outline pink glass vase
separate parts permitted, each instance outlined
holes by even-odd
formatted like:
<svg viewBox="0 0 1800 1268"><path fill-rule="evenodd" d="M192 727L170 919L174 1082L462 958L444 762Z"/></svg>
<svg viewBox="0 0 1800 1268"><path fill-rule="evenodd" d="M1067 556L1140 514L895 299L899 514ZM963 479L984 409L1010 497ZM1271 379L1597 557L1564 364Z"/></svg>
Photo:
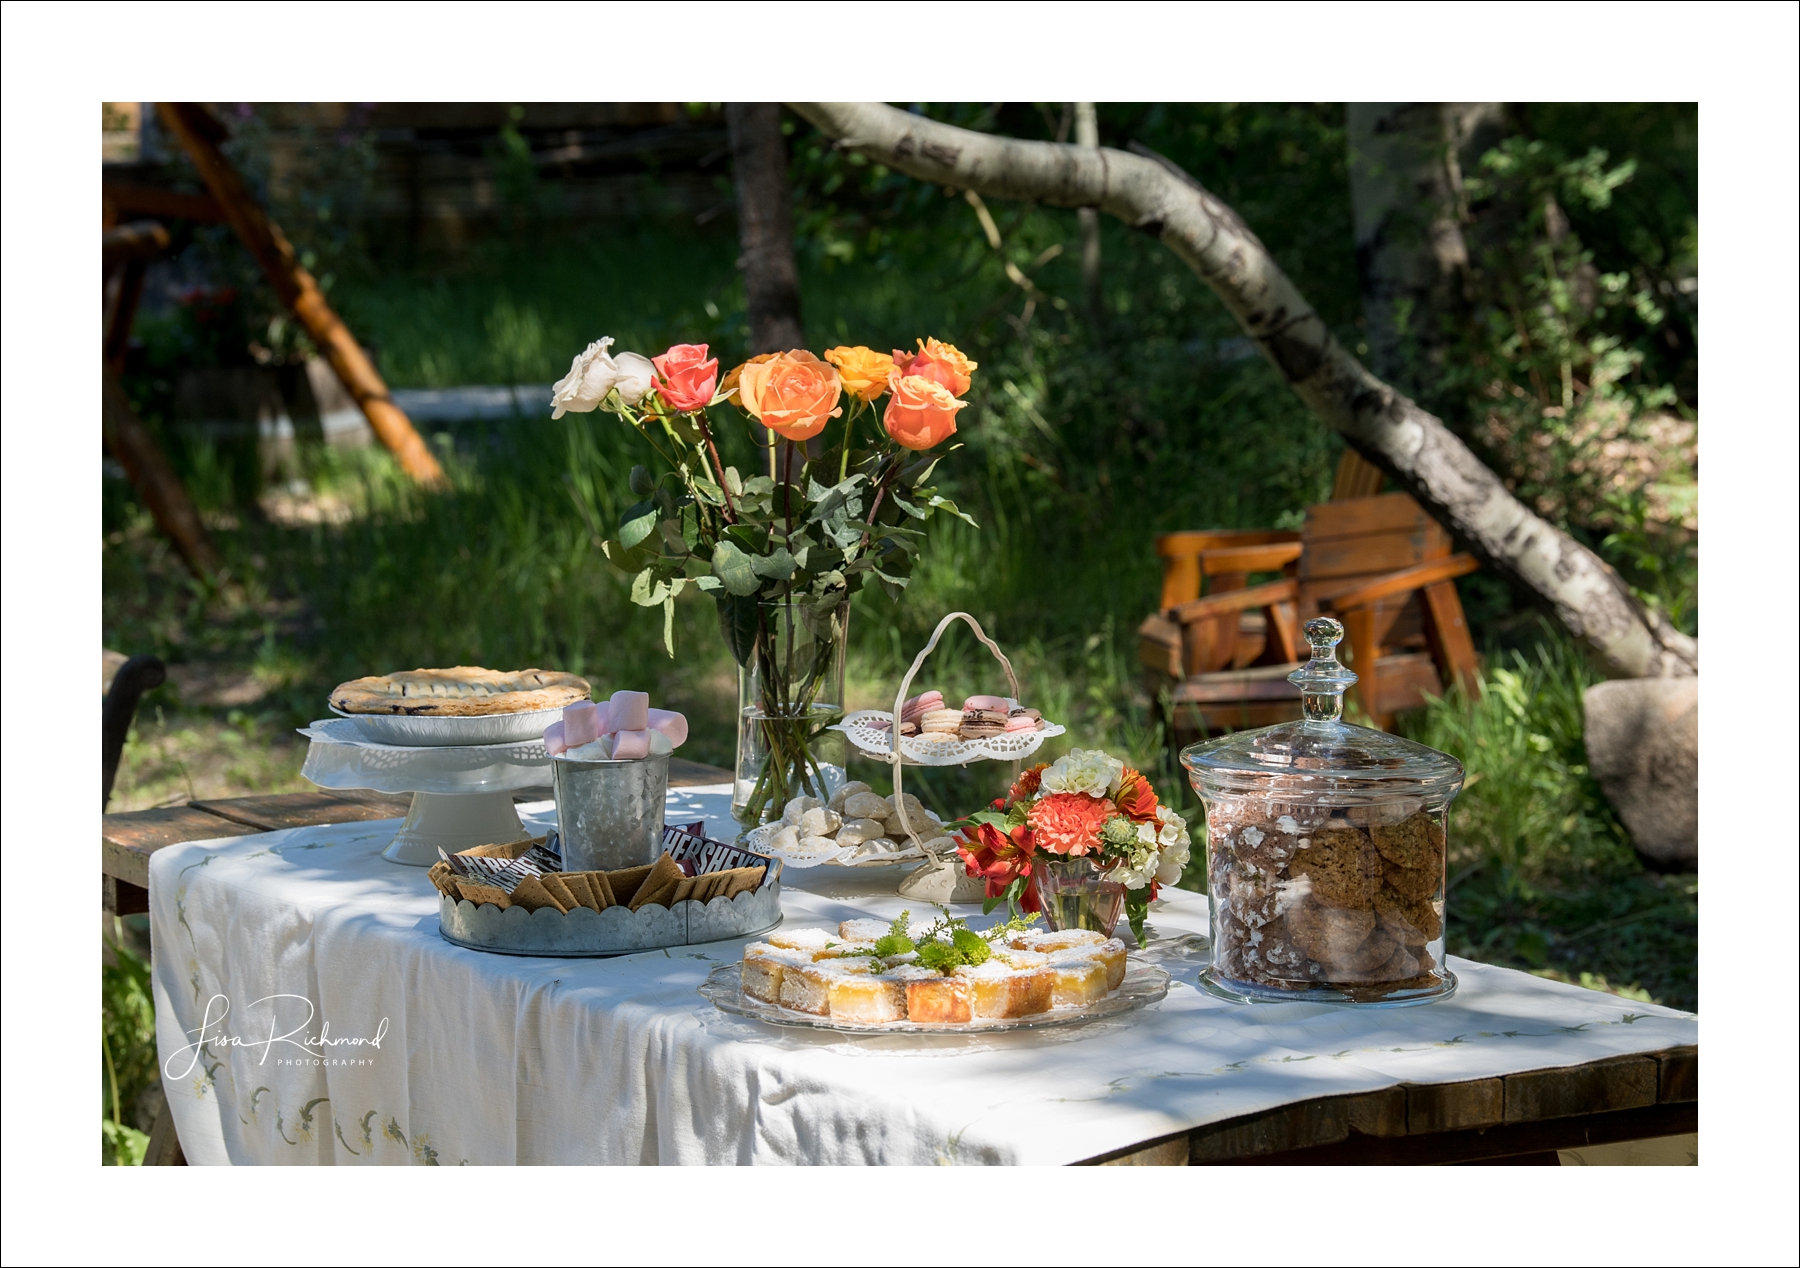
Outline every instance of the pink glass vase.
<svg viewBox="0 0 1800 1268"><path fill-rule="evenodd" d="M1039 853L1034 861L1032 880L1047 924L1051 930L1080 929L1093 930L1110 939L1123 910L1127 890L1122 882L1106 880L1085 857L1065 858Z"/></svg>

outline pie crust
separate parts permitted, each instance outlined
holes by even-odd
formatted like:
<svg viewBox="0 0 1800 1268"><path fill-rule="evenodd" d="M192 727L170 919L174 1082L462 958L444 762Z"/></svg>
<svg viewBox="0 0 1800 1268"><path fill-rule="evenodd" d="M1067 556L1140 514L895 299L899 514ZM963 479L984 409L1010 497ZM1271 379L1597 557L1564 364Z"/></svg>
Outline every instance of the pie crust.
<svg viewBox="0 0 1800 1268"><path fill-rule="evenodd" d="M590 683L570 673L532 668L514 672L494 671L479 667L459 666L446 669L424 669L363 678L340 684L330 695L330 705L342 713L420 716L481 716L558 708L590 698Z"/></svg>

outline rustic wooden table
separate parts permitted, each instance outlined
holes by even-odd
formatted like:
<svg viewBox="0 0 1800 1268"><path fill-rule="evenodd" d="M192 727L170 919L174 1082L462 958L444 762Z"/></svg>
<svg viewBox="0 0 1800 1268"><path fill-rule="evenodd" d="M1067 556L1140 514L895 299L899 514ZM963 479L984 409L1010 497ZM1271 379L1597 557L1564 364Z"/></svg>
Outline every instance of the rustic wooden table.
<svg viewBox="0 0 1800 1268"><path fill-rule="evenodd" d="M1312 1099L1196 1128L1088 1160L1093 1165L1340 1164L1558 1164L1558 1150L1697 1132L1698 1047L1683 1047L1575 1065L1459 1082L1404 1084L1370 1093ZM402 817L410 806L410 795L338 790L192 802L179 807L103 815L103 907L109 913L126 915L148 911L148 858L168 844L319 824ZM688 787L729 782L730 772L674 758L670 773L671 786ZM159 1121L147 1161L178 1161L181 1155L172 1128ZM548 787L513 793L515 803L550 800Z"/></svg>

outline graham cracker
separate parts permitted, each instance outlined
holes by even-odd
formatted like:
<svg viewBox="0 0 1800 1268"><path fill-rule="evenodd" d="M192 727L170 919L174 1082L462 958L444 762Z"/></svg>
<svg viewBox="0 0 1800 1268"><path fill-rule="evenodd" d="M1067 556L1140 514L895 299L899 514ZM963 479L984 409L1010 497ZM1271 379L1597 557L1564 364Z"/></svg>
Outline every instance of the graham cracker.
<svg viewBox="0 0 1800 1268"><path fill-rule="evenodd" d="M455 899L457 895L452 885L452 879L455 875L447 864L440 860L432 865L427 874L434 886L442 893Z"/></svg>
<svg viewBox="0 0 1800 1268"><path fill-rule="evenodd" d="M667 906L673 906L673 896L681 883L688 879L669 853L665 852L655 863L629 903L630 909L634 912L649 903L658 903Z"/></svg>
<svg viewBox="0 0 1800 1268"><path fill-rule="evenodd" d="M487 844L471 848L458 852L463 855L468 856L511 860L519 858L535 846L543 844L548 837L541 836L508 843Z"/></svg>
<svg viewBox="0 0 1800 1268"><path fill-rule="evenodd" d="M499 887L481 883L465 878L456 878L455 882L461 899L466 900L476 905L491 904L503 910L513 905L515 900Z"/></svg>
<svg viewBox="0 0 1800 1268"><path fill-rule="evenodd" d="M604 910L613 905L617 905L618 901L609 882L609 874L603 871L593 871L584 874L597 901L597 909Z"/></svg>
<svg viewBox="0 0 1800 1268"><path fill-rule="evenodd" d="M760 887L766 870L764 865L734 869L726 874L733 878L725 892L727 897L734 898L742 893L754 891Z"/></svg>
<svg viewBox="0 0 1800 1268"><path fill-rule="evenodd" d="M684 877L676 886L674 892L670 898L667 905L672 908L677 904L695 897L696 888L700 878Z"/></svg>
<svg viewBox="0 0 1800 1268"><path fill-rule="evenodd" d="M569 887L560 873L545 873L539 878L545 887L563 906L564 914L583 904Z"/></svg>
<svg viewBox="0 0 1800 1268"><path fill-rule="evenodd" d="M606 873L616 903L623 905L630 905L638 889L653 869L653 865L642 865L632 868L616 870Z"/></svg>
<svg viewBox="0 0 1800 1268"><path fill-rule="evenodd" d="M567 914L573 903L566 904L546 886L544 877L533 876L525 878L513 891L512 902L525 908L529 911L535 911L545 907L554 907L560 914Z"/></svg>
<svg viewBox="0 0 1800 1268"><path fill-rule="evenodd" d="M575 897L579 905L595 911L600 910L594 897L587 876L582 873L564 873L561 878L563 883Z"/></svg>

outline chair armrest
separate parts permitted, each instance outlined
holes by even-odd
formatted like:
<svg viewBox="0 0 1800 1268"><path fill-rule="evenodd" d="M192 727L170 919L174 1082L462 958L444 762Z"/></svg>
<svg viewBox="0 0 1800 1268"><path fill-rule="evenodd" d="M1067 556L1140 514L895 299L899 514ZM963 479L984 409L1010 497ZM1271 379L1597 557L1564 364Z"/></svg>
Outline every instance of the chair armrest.
<svg viewBox="0 0 1800 1268"><path fill-rule="evenodd" d="M1170 610L1168 614L1171 618L1184 624L1198 620L1297 600L1298 582L1292 578L1206 596L1180 604Z"/></svg>
<svg viewBox="0 0 1800 1268"><path fill-rule="evenodd" d="M1458 554L1444 559L1431 561L1400 570L1326 602L1336 611L1344 612L1474 572L1479 568L1478 561L1466 554Z"/></svg>
<svg viewBox="0 0 1800 1268"><path fill-rule="evenodd" d="M1237 545L1205 550L1200 555L1200 572L1204 575L1277 571L1300 558L1302 545L1296 540L1291 542Z"/></svg>
<svg viewBox="0 0 1800 1268"><path fill-rule="evenodd" d="M1159 534L1155 539L1156 554L1165 558L1195 555L1215 548L1274 543L1298 542L1300 535L1296 530L1199 530L1181 531Z"/></svg>

